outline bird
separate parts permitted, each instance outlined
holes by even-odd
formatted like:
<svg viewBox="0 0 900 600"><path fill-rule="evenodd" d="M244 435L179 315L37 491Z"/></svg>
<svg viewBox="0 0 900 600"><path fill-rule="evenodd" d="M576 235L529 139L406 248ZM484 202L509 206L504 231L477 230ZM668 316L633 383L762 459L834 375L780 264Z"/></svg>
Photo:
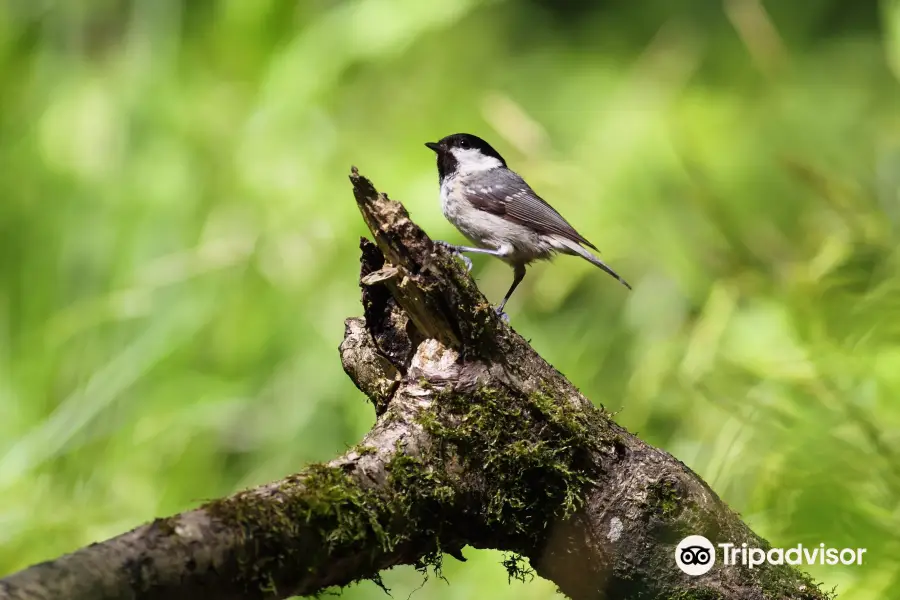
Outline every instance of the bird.
<svg viewBox="0 0 900 600"><path fill-rule="evenodd" d="M526 274L526 266L537 260L548 260L558 253L580 256L616 279L630 290L631 286L607 264L586 248L598 251L596 246L589 241L533 190L520 175L508 168L506 161L488 142L473 134L456 133L444 137L436 142L428 142L424 145L436 153L442 213L475 247L439 242L461 258L470 270L472 262L462 253L479 253L493 256L504 261L513 268L513 282L496 311L504 320L509 320L503 309Z"/></svg>

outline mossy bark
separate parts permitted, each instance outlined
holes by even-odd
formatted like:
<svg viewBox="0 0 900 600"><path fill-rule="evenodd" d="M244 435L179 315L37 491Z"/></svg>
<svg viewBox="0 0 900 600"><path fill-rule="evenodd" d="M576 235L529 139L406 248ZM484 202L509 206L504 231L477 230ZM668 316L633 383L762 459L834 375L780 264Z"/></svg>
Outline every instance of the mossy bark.
<svg viewBox="0 0 900 600"><path fill-rule="evenodd" d="M463 546L502 549L512 553L504 563L511 576L522 576L525 562L575 600L626 599L827 599L810 579L791 567L716 567L703 577L691 578L675 568L673 547L688 534L704 535L712 541L767 547L697 476L676 459L629 434L586 398L497 316L462 267L411 221L403 206L380 194L354 170L351 178L359 207L376 243L363 240L361 277L364 318L348 319L340 351L344 370L374 404L377 420L369 434L345 456L274 483L219 500L0 580L0 599L237 598L275 598L311 594L366 578L380 582L379 572L400 563L439 568L444 553L460 558Z"/></svg>

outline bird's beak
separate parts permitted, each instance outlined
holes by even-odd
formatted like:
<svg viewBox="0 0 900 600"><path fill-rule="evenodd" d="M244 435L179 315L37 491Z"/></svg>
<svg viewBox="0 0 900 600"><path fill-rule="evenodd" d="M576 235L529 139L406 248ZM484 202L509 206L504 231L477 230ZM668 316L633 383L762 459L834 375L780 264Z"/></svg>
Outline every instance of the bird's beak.
<svg viewBox="0 0 900 600"><path fill-rule="evenodd" d="M436 142L428 142L424 145L437 153L440 149L440 144Z"/></svg>

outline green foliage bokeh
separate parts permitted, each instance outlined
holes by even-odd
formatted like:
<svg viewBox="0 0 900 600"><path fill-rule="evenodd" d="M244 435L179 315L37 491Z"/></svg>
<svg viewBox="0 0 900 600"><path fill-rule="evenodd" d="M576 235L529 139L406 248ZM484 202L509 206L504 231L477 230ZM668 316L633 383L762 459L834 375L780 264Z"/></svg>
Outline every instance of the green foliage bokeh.
<svg viewBox="0 0 900 600"><path fill-rule="evenodd" d="M346 179L351 163L394 198L436 239L462 240L440 214L433 155L421 144L463 130L486 138L635 285L632 293L585 262L567 257L533 267L508 308L514 327L591 398L617 412L618 422L687 463L772 544L868 548L863 567L811 567L810 572L847 600L900 598L900 401L900 290L896 229L900 215L900 2L709 0L650 1L308 0L8 1L0 5L0 499L0 575L166 515L330 458L357 441L373 422L372 409L342 372L337 352L345 317L358 315L358 237L365 234ZM416 598L552 598L550 582L508 583L497 553L468 551L469 563L446 562L447 584L432 576ZM475 257L475 276L488 297L498 302L512 275L500 261ZM405 567L387 574L384 581L402 598L419 588L421 575ZM367 582L344 591L347 598L383 598L376 586Z"/></svg>

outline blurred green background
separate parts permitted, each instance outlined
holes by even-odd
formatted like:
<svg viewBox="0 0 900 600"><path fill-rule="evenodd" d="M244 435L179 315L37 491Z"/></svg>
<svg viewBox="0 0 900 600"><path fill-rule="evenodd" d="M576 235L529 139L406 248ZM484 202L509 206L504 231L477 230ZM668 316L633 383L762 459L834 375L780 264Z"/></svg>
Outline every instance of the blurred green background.
<svg viewBox="0 0 900 600"><path fill-rule="evenodd" d="M462 241L440 213L434 155L421 144L461 130L485 137L635 285L632 293L585 262L569 257L533 267L508 307L513 326L593 400L617 412L619 422L687 463L772 544L868 548L863 567L812 567L811 573L847 600L900 597L900 294L896 227L900 218L900 1L618 0L440 0L143 0L5 0L0 12L0 575L169 514L333 457L358 440L374 421L371 407L343 373L337 352L345 317L359 315L358 237L365 233L346 180L351 163L406 206L434 238ZM444 583L403 567L384 577L397 598L559 598L549 581L508 584L499 553L466 550L467 565L447 559ZM478 285L497 303L510 283L511 270L497 260L475 257ZM343 592L351 599L385 597L366 582Z"/></svg>

